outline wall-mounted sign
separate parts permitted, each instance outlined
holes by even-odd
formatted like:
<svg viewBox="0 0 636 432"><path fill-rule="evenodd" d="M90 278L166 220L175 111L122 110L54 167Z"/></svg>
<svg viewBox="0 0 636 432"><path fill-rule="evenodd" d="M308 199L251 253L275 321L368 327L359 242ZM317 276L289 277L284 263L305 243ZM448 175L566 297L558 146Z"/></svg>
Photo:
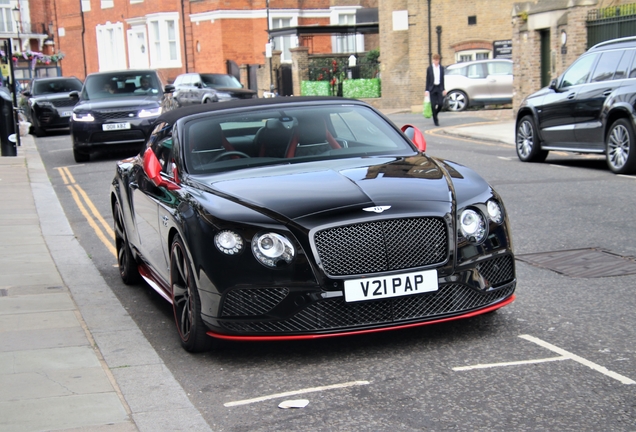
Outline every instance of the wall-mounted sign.
<svg viewBox="0 0 636 432"><path fill-rule="evenodd" d="M503 59L512 59L512 40L499 40L493 42L493 58L498 59L496 58Z"/></svg>

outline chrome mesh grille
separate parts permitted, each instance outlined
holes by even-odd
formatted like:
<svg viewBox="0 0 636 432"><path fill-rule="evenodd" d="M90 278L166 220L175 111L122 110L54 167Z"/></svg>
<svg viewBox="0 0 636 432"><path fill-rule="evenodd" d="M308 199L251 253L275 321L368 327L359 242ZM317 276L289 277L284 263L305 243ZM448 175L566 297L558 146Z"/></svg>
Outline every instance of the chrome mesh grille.
<svg viewBox="0 0 636 432"><path fill-rule="evenodd" d="M242 289L234 290L228 293L224 302L222 316L226 317L233 316L253 316L262 315L270 311L282 301L286 297L289 292L289 288L263 288L261 289Z"/></svg>
<svg viewBox="0 0 636 432"><path fill-rule="evenodd" d="M489 286L497 286L512 281L514 278L514 264L513 259L509 254L504 256L492 259L479 263L478 268L480 273L486 281Z"/></svg>
<svg viewBox="0 0 636 432"><path fill-rule="evenodd" d="M447 230L441 218L409 218L385 220L331 228L315 232L314 241L322 265L326 273L332 276L354 275L404 269L445 262L448 252Z"/></svg>
<svg viewBox="0 0 636 432"><path fill-rule="evenodd" d="M515 284L511 283L497 290L486 292L479 292L461 284L452 284L440 286L438 292L373 301L346 303L343 297L327 299L311 304L290 319L278 321L260 322L242 322L220 321L223 327L232 331L254 333L302 332L336 330L368 325L393 324L416 319L433 319L438 316L461 313L494 304L512 295L515 289Z"/></svg>

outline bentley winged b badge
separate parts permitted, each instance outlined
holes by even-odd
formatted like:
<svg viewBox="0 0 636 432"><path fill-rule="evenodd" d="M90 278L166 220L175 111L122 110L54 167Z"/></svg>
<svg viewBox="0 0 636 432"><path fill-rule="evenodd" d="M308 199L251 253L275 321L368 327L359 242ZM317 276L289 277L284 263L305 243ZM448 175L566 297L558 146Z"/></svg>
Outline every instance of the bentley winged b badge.
<svg viewBox="0 0 636 432"><path fill-rule="evenodd" d="M370 212L381 213L391 208L391 206L373 206L375 207L371 207L363 208L364 211Z"/></svg>

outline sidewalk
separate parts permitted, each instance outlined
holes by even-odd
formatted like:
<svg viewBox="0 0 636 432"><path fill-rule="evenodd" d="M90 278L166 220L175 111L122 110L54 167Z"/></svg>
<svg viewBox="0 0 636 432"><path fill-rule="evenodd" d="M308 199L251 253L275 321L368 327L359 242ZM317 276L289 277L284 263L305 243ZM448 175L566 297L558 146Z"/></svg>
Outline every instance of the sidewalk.
<svg viewBox="0 0 636 432"><path fill-rule="evenodd" d="M0 189L2 193L0 212L0 376L0 431L78 430L85 431L206 431L210 429L176 380L114 295L74 236L47 175L31 135L22 138L17 157L0 157Z"/></svg>
<svg viewBox="0 0 636 432"><path fill-rule="evenodd" d="M467 126L444 127L440 128L445 134L461 137L489 141L499 142L515 146L515 120L509 120L507 121L497 121Z"/></svg>

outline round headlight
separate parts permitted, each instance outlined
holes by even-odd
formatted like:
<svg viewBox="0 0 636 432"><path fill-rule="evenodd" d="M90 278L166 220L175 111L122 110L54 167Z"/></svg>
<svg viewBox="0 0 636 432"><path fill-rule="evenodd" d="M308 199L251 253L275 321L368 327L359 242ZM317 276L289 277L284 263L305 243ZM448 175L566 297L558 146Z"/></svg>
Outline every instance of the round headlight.
<svg viewBox="0 0 636 432"><path fill-rule="evenodd" d="M499 203L493 200L489 200L487 203L487 209L490 220L500 225L503 221L503 212Z"/></svg>
<svg viewBox="0 0 636 432"><path fill-rule="evenodd" d="M255 235L252 242L252 251L257 260L268 267L275 267L281 262L290 263L295 255L295 249L289 240L282 235L270 232L269 233L259 234Z"/></svg>
<svg viewBox="0 0 636 432"><path fill-rule="evenodd" d="M486 232L486 226L485 221L482 215L474 210L470 209L465 209L460 216L460 229L463 236L471 242L479 243L484 239Z"/></svg>
<svg viewBox="0 0 636 432"><path fill-rule="evenodd" d="M216 234L214 239L216 247L222 252L229 255L233 255L239 253L243 248L243 241L241 237L238 233L229 230L225 230Z"/></svg>

